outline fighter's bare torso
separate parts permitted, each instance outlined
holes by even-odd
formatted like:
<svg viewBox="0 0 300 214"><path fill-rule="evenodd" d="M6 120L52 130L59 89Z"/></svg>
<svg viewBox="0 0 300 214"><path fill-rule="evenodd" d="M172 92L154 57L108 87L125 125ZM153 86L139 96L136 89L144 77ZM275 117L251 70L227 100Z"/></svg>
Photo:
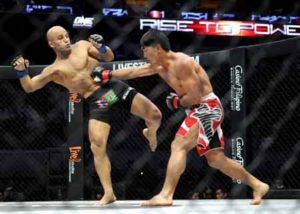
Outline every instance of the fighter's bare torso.
<svg viewBox="0 0 300 214"><path fill-rule="evenodd" d="M174 89L179 96L182 96L190 92L190 88L186 87L187 82L197 86L192 90L199 95L197 100L195 100L190 104L195 104L200 102L202 96L209 94L213 90L207 74L203 68L195 61L189 56L180 52L173 52L172 57L167 64L168 68L166 69L160 65L157 70L159 75Z"/></svg>
<svg viewBox="0 0 300 214"><path fill-rule="evenodd" d="M71 92L76 92L81 94L85 97L87 97L97 89L100 85L95 84L93 80L90 75L93 69L100 64L97 60L89 56L88 51L88 45L84 42L78 42L73 45L72 46L70 54L65 58L57 58L54 63L47 67L45 72L49 72L50 79L54 82L63 86L67 88Z"/></svg>

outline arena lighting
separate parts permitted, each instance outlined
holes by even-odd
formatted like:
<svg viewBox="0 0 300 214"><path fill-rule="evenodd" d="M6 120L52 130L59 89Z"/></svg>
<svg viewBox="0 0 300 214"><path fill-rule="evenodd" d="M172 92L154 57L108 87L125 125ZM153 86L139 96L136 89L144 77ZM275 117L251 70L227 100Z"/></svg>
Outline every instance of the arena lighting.
<svg viewBox="0 0 300 214"><path fill-rule="evenodd" d="M205 21L185 20L177 20L155 19L140 19L140 30L143 30L147 28L151 28L156 29L160 31L166 31L189 32L193 32L197 34L204 35L230 36L239 36L252 37L265 36L272 35L277 33L288 36L300 36L300 25L282 24L275 24L263 23L244 21L231 21L209 20Z"/></svg>
<svg viewBox="0 0 300 214"><path fill-rule="evenodd" d="M41 12L39 11L47 12L51 11L52 12L53 10L64 11L71 15L73 14L73 8L70 6L59 6L45 5L29 4L27 4L25 10L26 13Z"/></svg>
<svg viewBox="0 0 300 214"><path fill-rule="evenodd" d="M265 16L257 14L252 14L251 17L251 21L259 21L272 23L277 22L294 23L300 23L300 16L276 16L278 15Z"/></svg>
<svg viewBox="0 0 300 214"><path fill-rule="evenodd" d="M212 14L212 15L207 12L181 12L181 15L182 19L189 20L209 20L211 16L213 18L211 19L217 20L228 19L232 19L236 18L236 15L232 13L216 13Z"/></svg>
<svg viewBox="0 0 300 214"><path fill-rule="evenodd" d="M181 12L181 18L185 20L210 20L208 19L217 20L233 20L237 18L237 14L231 13L215 13L211 14L207 12ZM276 23L280 22L289 23L300 23L300 16L295 16L273 15L269 15L251 14L251 18L247 21L256 21L268 23Z"/></svg>
<svg viewBox="0 0 300 214"><path fill-rule="evenodd" d="M121 17L128 16L128 11L126 9L118 8L103 8L102 11L103 15L106 16L112 16Z"/></svg>
<svg viewBox="0 0 300 214"><path fill-rule="evenodd" d="M209 13L205 12L182 12L181 15L182 19L191 20L208 20L209 18Z"/></svg>
<svg viewBox="0 0 300 214"><path fill-rule="evenodd" d="M153 10L151 11L149 11L148 16L152 18L165 18L165 11L161 11Z"/></svg>

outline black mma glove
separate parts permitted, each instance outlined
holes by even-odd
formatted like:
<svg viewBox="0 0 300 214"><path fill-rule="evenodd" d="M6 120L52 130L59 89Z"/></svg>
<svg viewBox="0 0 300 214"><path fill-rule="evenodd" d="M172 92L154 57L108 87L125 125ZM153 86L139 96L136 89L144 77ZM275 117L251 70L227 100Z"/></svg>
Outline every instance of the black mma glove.
<svg viewBox="0 0 300 214"><path fill-rule="evenodd" d="M104 39L101 35L97 34L93 34L89 36L89 41L97 44L97 47L96 47L100 53L104 53L102 54L106 53L107 49L106 45L104 43Z"/></svg>
<svg viewBox="0 0 300 214"><path fill-rule="evenodd" d="M20 78L24 77L24 76L28 75L28 71L29 61L24 59L22 55L18 55L18 56L14 58L11 62L11 66L17 71L17 77Z"/></svg>
<svg viewBox="0 0 300 214"><path fill-rule="evenodd" d="M180 101L178 95L174 93L170 93L166 98L166 103L169 109L172 110L178 109L180 106Z"/></svg>
<svg viewBox="0 0 300 214"><path fill-rule="evenodd" d="M91 74L92 77L95 82L101 82L106 80L110 80L112 76L112 71L104 68L101 66L99 66L95 68L94 69Z"/></svg>

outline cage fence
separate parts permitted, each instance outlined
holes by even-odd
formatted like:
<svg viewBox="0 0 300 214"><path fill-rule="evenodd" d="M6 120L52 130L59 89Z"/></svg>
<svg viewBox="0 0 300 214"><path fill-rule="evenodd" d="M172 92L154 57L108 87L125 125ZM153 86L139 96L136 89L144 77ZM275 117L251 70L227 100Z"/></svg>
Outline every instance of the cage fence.
<svg viewBox="0 0 300 214"><path fill-rule="evenodd" d="M69 93L61 87L52 83L34 93L26 94L23 90L12 69L7 66L12 57L21 52L26 56L31 56L33 65L50 64L53 54L47 46L45 35L47 28L55 23L72 28L73 17L56 13L24 16L22 14L6 13L0 15L1 42L1 46L5 51L0 52L1 65L0 70L0 140L0 190L9 195L6 200L14 201L23 200L68 200L69 171L68 164L70 153L68 142ZM240 61L245 60L244 83L245 114L237 122L245 132L245 167L258 178L271 184L274 193L279 192L276 197L290 198L299 197L300 185L298 176L300 172L299 111L300 40L296 38L288 41L283 41L272 50L275 46L266 46L244 47L245 53L236 59ZM148 144L141 133L145 126L144 121L125 112L121 111L113 115L112 128L107 149L112 165L112 181L117 197L126 200L147 199L159 192L163 184L172 141L178 128L186 115L183 109L171 113L165 103L165 97L172 89L157 76L153 76L126 81L129 85L152 100L163 113L163 119L158 134L159 145L155 153L150 153ZM122 61L142 57L138 42L140 33L135 33L139 23L133 19L104 19L100 17L92 30L73 29L70 33L74 40L85 38L91 33L102 33L120 61L104 64L109 68L117 68L121 65L138 63L140 60ZM194 149L188 155L187 167L179 182L174 199L192 199L195 192L202 198L215 198L215 189L222 188L230 195L235 185L232 180L216 170L209 167L204 157L199 157ZM225 110L225 118L222 126L226 142L225 153L230 157L232 149L230 143L238 128L234 124L231 112L232 97L230 49L225 51L195 54L199 61L207 71L215 91L220 98ZM94 200L100 198L103 193L94 165L87 132L87 120L88 110L86 105L83 105L83 122L77 125L83 127L83 182L84 200ZM203 37L199 38L186 35L184 41L178 41L175 34L170 33L169 38L174 41L173 47L195 53L203 43L207 43L207 38ZM226 42L238 44L241 38L229 38L222 41L215 39L217 46ZM37 66L31 74L37 74L43 66ZM19 27L11 27L17 23ZM247 188L247 196L251 194Z"/></svg>

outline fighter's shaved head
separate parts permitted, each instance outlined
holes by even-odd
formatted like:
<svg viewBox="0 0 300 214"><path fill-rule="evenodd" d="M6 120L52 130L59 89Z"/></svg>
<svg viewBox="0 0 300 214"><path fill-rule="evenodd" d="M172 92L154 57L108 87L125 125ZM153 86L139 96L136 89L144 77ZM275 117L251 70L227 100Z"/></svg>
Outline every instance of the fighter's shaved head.
<svg viewBox="0 0 300 214"><path fill-rule="evenodd" d="M50 28L47 32L47 39L48 41L52 41L54 37L58 34L62 33L64 34L68 32L62 27L60 26L54 26Z"/></svg>

